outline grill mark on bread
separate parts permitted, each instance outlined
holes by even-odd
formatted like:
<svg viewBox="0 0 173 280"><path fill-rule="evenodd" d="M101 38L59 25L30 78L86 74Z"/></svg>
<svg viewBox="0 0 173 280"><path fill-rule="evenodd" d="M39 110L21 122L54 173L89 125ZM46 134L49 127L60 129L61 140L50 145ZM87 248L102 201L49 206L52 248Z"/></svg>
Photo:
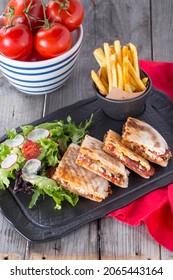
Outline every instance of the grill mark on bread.
<svg viewBox="0 0 173 280"><path fill-rule="evenodd" d="M150 125L147 123L143 121L130 117L129 117L124 125L122 135L122 143L138 154L146 159L163 167L166 167L171 156L172 156L171 151L166 141L160 133Z"/></svg>
<svg viewBox="0 0 173 280"><path fill-rule="evenodd" d="M109 183L104 179L100 177L92 172L84 168L79 166L76 164L76 160L79 150L79 146L75 144L70 144L70 145L67 150L60 162L53 177L54 181L55 180L65 188L79 195L93 200L99 202L106 198L111 191Z"/></svg>
<svg viewBox="0 0 173 280"><path fill-rule="evenodd" d="M132 127L138 131L138 130L145 131L149 133L152 141L153 141L154 145L154 147L158 147L158 148L160 147L160 143L158 141L156 136L153 132L152 128L148 127L150 126L145 126L132 118L129 118L127 122L127 127L128 125ZM131 134L127 129L126 135L130 135Z"/></svg>

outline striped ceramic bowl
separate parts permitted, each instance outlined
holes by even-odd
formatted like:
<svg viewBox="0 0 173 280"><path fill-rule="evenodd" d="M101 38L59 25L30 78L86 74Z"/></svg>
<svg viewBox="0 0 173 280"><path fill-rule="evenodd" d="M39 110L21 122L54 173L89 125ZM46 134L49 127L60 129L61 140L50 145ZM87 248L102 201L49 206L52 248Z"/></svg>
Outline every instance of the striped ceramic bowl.
<svg viewBox="0 0 173 280"><path fill-rule="evenodd" d="M2 73L12 85L20 91L29 94L34 95L38 95L50 93L55 91L61 87L69 77L75 65L80 49L83 37L83 29L82 24L79 28L72 32L72 36L73 40L72 47L68 51L61 55L51 59L47 59L42 61L30 62L21 61L15 60L10 59L4 56L0 55L0 69Z"/></svg>

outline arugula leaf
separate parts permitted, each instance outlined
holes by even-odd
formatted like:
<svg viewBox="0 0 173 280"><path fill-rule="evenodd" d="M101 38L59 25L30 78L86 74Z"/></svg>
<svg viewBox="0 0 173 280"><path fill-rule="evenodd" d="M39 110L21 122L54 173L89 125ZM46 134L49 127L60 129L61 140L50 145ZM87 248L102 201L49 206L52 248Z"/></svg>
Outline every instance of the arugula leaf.
<svg viewBox="0 0 173 280"><path fill-rule="evenodd" d="M69 115L67 118L67 124L64 125L64 133L70 136L69 137L69 138L72 142L76 144L80 144L83 140L85 135L88 133L88 129L91 125L93 121L93 113L88 121L87 119L84 124L82 123L78 124L80 125L78 126L73 122L71 117Z"/></svg>
<svg viewBox="0 0 173 280"><path fill-rule="evenodd" d="M40 196L40 195L44 195L44 191L43 193L40 189L36 188L35 188L33 192L33 194L31 200L29 204L29 209L33 208L36 204Z"/></svg>

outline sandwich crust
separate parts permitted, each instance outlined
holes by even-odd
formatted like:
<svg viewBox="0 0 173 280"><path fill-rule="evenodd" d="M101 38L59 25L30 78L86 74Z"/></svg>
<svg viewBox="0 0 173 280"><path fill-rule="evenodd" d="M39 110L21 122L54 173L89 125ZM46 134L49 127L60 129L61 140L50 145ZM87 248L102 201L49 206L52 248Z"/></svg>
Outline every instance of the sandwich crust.
<svg viewBox="0 0 173 280"><path fill-rule="evenodd" d="M168 161L172 155L167 143L160 133L151 126L145 122L131 117L129 117L126 122L123 128L122 139L122 143L134 151L139 155L152 162L162 166L164 167L168 165Z"/></svg>

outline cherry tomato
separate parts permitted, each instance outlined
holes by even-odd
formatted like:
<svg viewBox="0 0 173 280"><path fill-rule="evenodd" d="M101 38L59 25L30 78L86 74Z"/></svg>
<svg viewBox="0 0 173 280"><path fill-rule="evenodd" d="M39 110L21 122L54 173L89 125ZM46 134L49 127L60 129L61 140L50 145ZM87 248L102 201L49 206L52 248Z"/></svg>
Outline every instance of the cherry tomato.
<svg viewBox="0 0 173 280"><path fill-rule="evenodd" d="M0 28L4 26L4 20L2 16L0 16Z"/></svg>
<svg viewBox="0 0 173 280"><path fill-rule="evenodd" d="M29 27L23 24L15 24L17 25L6 28L5 26L0 29L0 53L12 59L18 59L26 55L32 50L33 44L33 37L32 33L29 28Z"/></svg>
<svg viewBox="0 0 173 280"><path fill-rule="evenodd" d="M52 58L57 56L65 52L71 47L72 41L71 33L70 32L66 27L59 23L54 23L53 25L48 28L46 26L39 29L36 34L34 40L34 45L37 52L41 55L46 58Z"/></svg>
<svg viewBox="0 0 173 280"><path fill-rule="evenodd" d="M25 158L30 159L37 158L41 152L38 144L32 141L29 141L25 143L22 148L22 153Z"/></svg>
<svg viewBox="0 0 173 280"><path fill-rule="evenodd" d="M5 9L4 24L9 26L11 19L9 15L10 11L12 12L15 17L13 20L13 24L17 23L16 22L25 24L29 26L31 28L29 29L35 30L42 25L44 24L39 21L44 19L44 17L43 8L41 0L10 0L7 5Z"/></svg>
<svg viewBox="0 0 173 280"><path fill-rule="evenodd" d="M36 61L42 61L46 59L38 53L35 49L36 48L33 48L30 53L18 60L23 61L33 62Z"/></svg>
<svg viewBox="0 0 173 280"><path fill-rule="evenodd" d="M78 0L56 0L54 1L49 1L46 11L47 17L50 21L55 21L60 22L64 25L71 31L72 31L78 27L79 27L82 22L84 15L84 9L80 1Z"/></svg>

